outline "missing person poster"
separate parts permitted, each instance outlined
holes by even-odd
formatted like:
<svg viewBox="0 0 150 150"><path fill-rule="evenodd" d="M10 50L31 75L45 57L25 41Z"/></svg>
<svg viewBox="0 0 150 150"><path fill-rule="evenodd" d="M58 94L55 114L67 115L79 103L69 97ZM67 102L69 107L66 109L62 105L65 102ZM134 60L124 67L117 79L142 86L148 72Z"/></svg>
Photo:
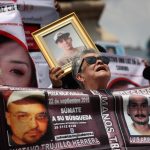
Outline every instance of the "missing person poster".
<svg viewBox="0 0 150 150"><path fill-rule="evenodd" d="M0 95L1 100L0 103L0 134L2 138L0 144L3 150L134 150L132 149L141 150L148 150L150 147L150 123L149 119L150 101L150 88L137 88L121 91L114 91L112 94L111 91L105 90L96 91L94 90L89 91L85 90L42 89L32 88L22 88L3 86L5 87L0 87L1 94Z"/></svg>
<svg viewBox="0 0 150 150"><path fill-rule="evenodd" d="M51 105L49 108L49 112L51 115L51 119L53 126L53 128L54 138L57 143L68 143L68 148L72 149L76 147L77 148L86 147L83 149L89 149L89 148L93 149L98 147L103 148L109 147L109 143L107 137L107 136L102 120L99 107L100 105L99 101L99 97L89 97L89 95L85 95L81 96L71 96L70 97L66 96L49 97L49 101ZM58 149L60 148L59 146Z"/></svg>
<svg viewBox="0 0 150 150"><path fill-rule="evenodd" d="M107 53L102 55L106 55L110 60L109 66L111 73L111 78L108 84L107 88L110 89L117 90L121 90L129 88L134 88L142 86L147 86L149 85L148 80L144 79L143 76L143 71L145 67L144 62L144 61L142 58L130 56L119 56Z"/></svg>
<svg viewBox="0 0 150 150"><path fill-rule="evenodd" d="M130 148L137 147L136 149L142 150L144 146L144 149L149 149L150 141L150 123L149 119L150 105L150 88L142 88L137 89L132 89L124 91L117 91L112 94L115 95L116 105L117 103L116 108L117 112L116 114L118 119L118 123L120 123L120 129L122 132L124 136L125 144L126 142L126 147Z"/></svg>
<svg viewBox="0 0 150 150"><path fill-rule="evenodd" d="M10 88L14 90L6 90L2 92L4 109L3 112L3 126L2 124L5 147L4 149L11 150L28 150L32 149L41 150L45 150L72 149L70 150L79 149L88 149L86 150L95 149L110 149L108 137L103 122L100 111L100 101L98 96L94 96L91 94L85 94L89 92L75 91L58 90L32 89L25 89L20 90L16 88Z"/></svg>

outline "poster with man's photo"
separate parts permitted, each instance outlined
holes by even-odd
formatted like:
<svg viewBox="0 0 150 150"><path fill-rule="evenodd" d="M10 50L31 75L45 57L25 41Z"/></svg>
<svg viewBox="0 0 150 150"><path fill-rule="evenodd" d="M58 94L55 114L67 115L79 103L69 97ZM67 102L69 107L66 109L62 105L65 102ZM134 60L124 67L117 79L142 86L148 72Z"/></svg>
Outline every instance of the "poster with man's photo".
<svg viewBox="0 0 150 150"><path fill-rule="evenodd" d="M112 93L107 90L103 90L97 91L93 90L89 91L85 90L42 89L32 88L22 88L3 86L5 87L0 87L0 99L1 97L0 106L0 119L1 123L0 128L0 134L2 138L0 144L3 150L84 150L133 150L133 149L140 150L148 150L150 146L150 123L149 119L150 101L150 87L137 88L121 91L115 91Z"/></svg>
<svg viewBox="0 0 150 150"><path fill-rule="evenodd" d="M145 146L145 149L150 143L150 123L149 119L150 105L150 89L148 88L139 89L141 88L137 89L134 89L122 91L117 91L113 93L115 96L116 104L116 114L118 119L118 123L120 123L120 130L121 130L124 137L125 143L126 143L126 147L130 148L134 147L138 145L139 146L139 150L143 146Z"/></svg>
<svg viewBox="0 0 150 150"><path fill-rule="evenodd" d="M88 150L95 149L110 149L109 141L107 133L103 123L102 117L100 111L100 100L98 96L93 96L91 93L87 94L80 91L55 90L37 89L15 88L10 87L10 90L4 90L1 94L2 106L1 110L3 113L1 120L3 122L1 126L3 138L4 146L4 150L25 150L29 149L44 150L52 150L65 149L78 150L83 149Z"/></svg>

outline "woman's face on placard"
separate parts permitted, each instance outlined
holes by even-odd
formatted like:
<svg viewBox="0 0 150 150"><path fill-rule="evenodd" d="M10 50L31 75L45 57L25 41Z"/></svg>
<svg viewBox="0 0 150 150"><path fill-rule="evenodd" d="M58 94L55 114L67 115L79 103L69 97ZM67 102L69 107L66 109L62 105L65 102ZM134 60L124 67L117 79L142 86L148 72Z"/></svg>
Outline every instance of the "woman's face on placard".
<svg viewBox="0 0 150 150"><path fill-rule="evenodd" d="M0 42L0 85L7 85L23 87L27 87L31 86L31 85L32 67L30 58L28 57L30 57L26 51L17 43L13 41L9 42L8 42L1 44Z"/></svg>

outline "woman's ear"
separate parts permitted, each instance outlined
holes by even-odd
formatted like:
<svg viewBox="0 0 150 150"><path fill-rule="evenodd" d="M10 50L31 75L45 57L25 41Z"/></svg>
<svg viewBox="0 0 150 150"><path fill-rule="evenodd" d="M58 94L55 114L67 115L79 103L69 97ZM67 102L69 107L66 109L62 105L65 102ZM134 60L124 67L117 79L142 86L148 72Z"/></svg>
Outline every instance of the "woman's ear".
<svg viewBox="0 0 150 150"><path fill-rule="evenodd" d="M6 112L5 117L6 115L6 120L8 125L10 125L10 113Z"/></svg>
<svg viewBox="0 0 150 150"><path fill-rule="evenodd" d="M79 72L76 76L76 79L81 82L84 82L84 76L80 73Z"/></svg>
<svg viewBox="0 0 150 150"><path fill-rule="evenodd" d="M130 114L128 106L127 107L127 113L130 117Z"/></svg>

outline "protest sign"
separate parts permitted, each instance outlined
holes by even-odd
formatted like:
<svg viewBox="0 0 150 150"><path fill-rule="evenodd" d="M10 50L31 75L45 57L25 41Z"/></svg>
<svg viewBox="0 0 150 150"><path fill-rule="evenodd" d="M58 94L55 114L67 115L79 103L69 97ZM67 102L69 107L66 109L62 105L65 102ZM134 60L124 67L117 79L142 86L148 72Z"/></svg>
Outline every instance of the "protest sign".
<svg viewBox="0 0 150 150"><path fill-rule="evenodd" d="M55 8L54 1L55 0L41 0L43 1L35 0L14 0L16 1L10 0L2 0L1 2L0 0L1 12L8 10L7 11L9 12L7 13L1 15L3 15L3 19L1 19L2 24L3 22L3 28L5 22L5 28L8 29L8 24L12 26L13 26L13 30L11 31L12 33L17 35L17 32L19 32L18 28L20 27L14 28L14 26L16 23L17 22L18 23L18 19L21 20L22 23L23 21L23 25L22 24L18 24L19 27L19 25L24 26L25 34L27 42L28 47L30 51L32 51L39 50L39 49L33 39L31 33L36 30L42 27L43 26L48 24L58 19L59 17L58 13ZM25 39L24 35L20 34L18 37L21 39ZM13 12L13 8L12 7L17 10L17 12ZM19 18L18 17L18 11L19 13L20 11ZM6 24L7 22L7 26Z"/></svg>
<svg viewBox="0 0 150 150"><path fill-rule="evenodd" d="M17 8L17 5L13 3L6 4L4 3L0 3L0 34L3 35L4 35L12 39L17 42L21 45L26 49L27 49L27 45L24 33L23 25L22 20L20 14L20 13Z"/></svg>
<svg viewBox="0 0 150 150"><path fill-rule="evenodd" d="M88 149L105 148L110 149L108 138L100 113L100 105L99 96L92 96L89 91L58 90L38 89L31 89L10 87L9 89L1 91L2 92L1 99L3 99L2 104L5 109L1 112L3 115L1 118L4 122L1 127L3 128L3 142L7 145L4 145L5 149L15 150L30 149L37 149L42 150L51 149L55 150L62 149Z"/></svg>
<svg viewBox="0 0 150 150"><path fill-rule="evenodd" d="M144 88L130 89L123 91L114 91L113 94L115 96L116 110L117 111L116 115L118 119L118 123L120 124L120 129L122 132L124 136L124 140L128 149L130 149L133 147L137 147L136 149L140 150L143 149L149 149L150 139L150 132L149 123L150 125L149 117L150 97L150 88L142 87Z"/></svg>
<svg viewBox="0 0 150 150"><path fill-rule="evenodd" d="M23 23L24 23L24 27L26 36L26 38L30 52L31 51L39 50L39 49L33 39L31 33L39 29L43 26L48 24L58 19L59 17L59 15L55 8L54 1L55 0L41 0L43 1L35 0L16 0L17 5L21 15Z"/></svg>
<svg viewBox="0 0 150 150"><path fill-rule="evenodd" d="M149 87L141 88L136 88L128 90L111 92L107 90L103 90L97 91L93 90L89 91L83 90L74 90L40 89L8 87L0 88L1 94L0 108L1 114L0 119L2 123L0 126L0 133L3 138L0 144L3 144L3 150L28 150L32 149L43 150L55 150L62 149L81 150L83 149L88 150L101 149L106 150L110 149L115 150L149 149L150 145L150 141L149 122L149 106L150 98L149 100L150 89ZM143 126L147 126L147 131L136 129L131 129L131 126L136 119L136 125ZM133 114L133 109L139 113L139 109L143 109L141 116L136 118ZM129 96L136 96L136 103L131 102L131 98L129 101ZM141 99L141 97L146 97L146 99ZM141 125L138 121L143 122Z"/></svg>
<svg viewBox="0 0 150 150"><path fill-rule="evenodd" d="M143 71L145 67L144 63L142 58L130 56L120 56L107 54L103 54L106 55L110 60L109 66L111 74L111 79L109 83L108 84L108 88L111 89L125 89L133 87L145 86L149 85L148 80L145 80L143 77Z"/></svg>

